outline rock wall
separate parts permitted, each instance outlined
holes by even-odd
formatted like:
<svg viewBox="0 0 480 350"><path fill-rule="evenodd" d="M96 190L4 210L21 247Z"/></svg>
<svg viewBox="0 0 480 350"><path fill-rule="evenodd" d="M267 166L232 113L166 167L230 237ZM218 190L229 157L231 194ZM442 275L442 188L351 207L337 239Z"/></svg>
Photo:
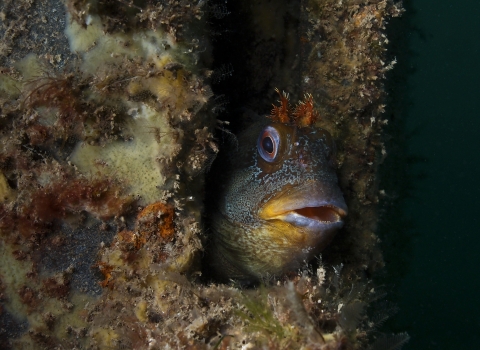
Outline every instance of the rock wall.
<svg viewBox="0 0 480 350"><path fill-rule="evenodd" d="M92 1L3 1L1 13L0 136L0 268L1 322L0 343L3 348L27 349L50 348L134 349L195 348L367 348L381 349L387 344L403 345L408 335L378 336L377 327L390 315L392 307L384 303L372 308L371 304L382 296L369 278L383 263L375 234L379 197L377 169L386 153L382 143L383 97L382 80L394 62L384 62L386 39L384 31L387 18L401 14L401 6L385 1L353 1L257 2L125 1ZM243 290L235 286L206 282L201 278L202 254L209 232L202 222L205 175L221 144L216 126L236 128L235 108L245 105L261 113L275 101L274 87L289 91L294 99L311 92L321 117L318 124L331 132L337 141L340 182L350 210L347 224L318 262L256 289ZM222 65L222 39L237 44L239 59ZM237 95L221 81L231 75L239 82ZM235 32L220 29L230 21L237 24ZM244 37L239 43L229 39L229 35ZM229 98L231 107L225 105L223 97Z"/></svg>

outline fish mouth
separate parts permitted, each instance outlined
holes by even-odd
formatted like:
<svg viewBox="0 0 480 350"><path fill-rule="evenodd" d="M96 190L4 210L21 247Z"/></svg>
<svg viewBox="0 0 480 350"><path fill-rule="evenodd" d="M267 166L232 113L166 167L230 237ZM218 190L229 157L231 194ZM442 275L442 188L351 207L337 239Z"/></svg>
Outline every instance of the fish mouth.
<svg viewBox="0 0 480 350"><path fill-rule="evenodd" d="M326 224L335 223L341 221L347 215L346 211L340 208L336 207L332 205L324 205L326 206L312 207L306 207L290 211L284 214L306 218L304 219L319 221Z"/></svg>
<svg viewBox="0 0 480 350"><path fill-rule="evenodd" d="M337 186L320 187L310 184L306 184L300 188L284 190L283 194L267 202L259 213L260 218L268 221L273 220L280 220L298 227L302 227L309 231L316 232L334 230L342 227L348 210L342 194Z"/></svg>
<svg viewBox="0 0 480 350"><path fill-rule="evenodd" d="M291 224L297 226L314 229L316 230L320 228L340 228L343 224L343 219L347 214L346 210L330 204L312 207L314 206L309 206L286 211L270 217L266 220L280 220Z"/></svg>

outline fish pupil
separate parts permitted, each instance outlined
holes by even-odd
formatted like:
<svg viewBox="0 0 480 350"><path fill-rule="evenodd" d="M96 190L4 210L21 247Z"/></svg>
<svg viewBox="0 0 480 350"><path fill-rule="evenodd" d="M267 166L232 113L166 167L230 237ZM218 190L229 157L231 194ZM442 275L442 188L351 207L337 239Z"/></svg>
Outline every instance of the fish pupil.
<svg viewBox="0 0 480 350"><path fill-rule="evenodd" d="M267 153L272 154L274 150L274 146L273 141L271 137L267 136L262 141L262 146L263 148Z"/></svg>

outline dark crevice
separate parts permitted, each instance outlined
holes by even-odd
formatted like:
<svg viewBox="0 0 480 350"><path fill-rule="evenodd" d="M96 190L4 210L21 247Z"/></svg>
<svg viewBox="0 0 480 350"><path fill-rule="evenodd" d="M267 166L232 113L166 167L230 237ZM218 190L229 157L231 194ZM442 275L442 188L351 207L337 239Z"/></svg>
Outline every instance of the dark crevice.
<svg viewBox="0 0 480 350"><path fill-rule="evenodd" d="M229 129L235 133L239 131L244 125L246 110L252 111L259 115L269 114L272 103L278 99L274 90L276 88L298 96L300 77L301 55L298 49L300 41L299 29L300 21L300 1L264 1L242 1L218 2L224 5L228 13L220 18L214 13L210 13L209 21L213 47L213 64L214 76L220 74L226 70L232 74L227 74L221 79L212 79L212 86L214 93L218 96L223 96L224 110L218 115L218 119L230 122Z"/></svg>
<svg viewBox="0 0 480 350"><path fill-rule="evenodd" d="M397 287L387 291L389 298L394 304L398 304L398 284L408 273L411 268L415 231L412 221L407 218L406 209L407 202L414 194L418 182L415 175L411 170L413 165L419 161L420 157L411 153L408 147L409 136L406 129L406 121L412 102L410 89L411 85L409 81L414 71L411 64L414 54L411 49L409 36L404 34L418 31L412 24L414 14L411 1L404 1L403 5L406 11L400 19L392 19L388 25L387 35L390 40L387 53L387 62L396 58L398 63L388 75L385 81L385 89L388 94L386 100L387 109L386 113L389 123L385 130L384 138L387 151L389 155L380 168L380 188L384 190L386 194L381 204L378 230L378 234L382 241L381 245L386 267L381 275L377 275L377 284ZM395 324L397 317L388 320L383 329L392 332L406 331L402 327Z"/></svg>

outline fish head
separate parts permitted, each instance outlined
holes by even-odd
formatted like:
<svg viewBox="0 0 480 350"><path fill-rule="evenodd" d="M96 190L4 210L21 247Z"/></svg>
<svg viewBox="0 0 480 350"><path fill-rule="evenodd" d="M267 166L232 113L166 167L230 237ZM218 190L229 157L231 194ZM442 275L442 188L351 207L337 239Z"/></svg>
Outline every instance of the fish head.
<svg viewBox="0 0 480 350"><path fill-rule="evenodd" d="M343 219L347 214L347 207L338 184L334 163L336 150L332 137L326 130L312 127L300 129L290 125L278 124L267 125L261 132L257 140L257 164L261 172L257 176L263 180L264 184L271 183L272 190L266 195L258 205L257 216L261 221L267 221L272 225L279 226L275 234L282 232L282 236L289 237L287 230L292 238L292 244L299 244L309 246L313 252L320 250L330 242L335 232L343 226ZM298 239L298 234L303 238Z"/></svg>
<svg viewBox="0 0 480 350"><path fill-rule="evenodd" d="M230 165L222 192L219 209L222 223L215 231L220 232L216 240L222 248L225 258L233 263L237 269L257 278L267 275L278 275L296 268L325 248L334 236L336 231L341 228L348 210L338 183L335 167L335 144L329 132L323 129L309 126L300 128L294 125L279 123L271 123L264 125L255 125L239 136L238 148L229 155Z"/></svg>

